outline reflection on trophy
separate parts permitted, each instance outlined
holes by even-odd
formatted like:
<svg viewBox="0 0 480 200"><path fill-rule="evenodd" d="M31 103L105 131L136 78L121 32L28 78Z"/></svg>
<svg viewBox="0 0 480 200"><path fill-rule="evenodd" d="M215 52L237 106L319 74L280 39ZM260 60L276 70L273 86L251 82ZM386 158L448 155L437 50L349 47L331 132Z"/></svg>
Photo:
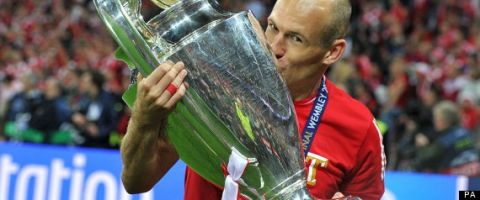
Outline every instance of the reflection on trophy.
<svg viewBox="0 0 480 200"><path fill-rule="evenodd" d="M248 199L311 199L304 178L304 162L291 99L284 83L277 72L271 52L267 49L266 42L259 24L249 12L231 13L220 11L216 2L205 0L187 0L178 2L146 23L140 14L140 0L96 0L95 4L101 17L120 46L122 55L125 55L130 67L137 69L146 77L158 64L167 60L184 62L189 74L186 81L191 85L185 97L170 116L168 122L168 136L183 161L204 178L228 191L238 191ZM123 97L130 106L135 97L135 86ZM155 1L160 7L166 8L174 1ZM222 170L222 165L226 170L225 176Z"/></svg>
<svg viewBox="0 0 480 200"><path fill-rule="evenodd" d="M159 7L163 9L167 9L168 8L178 1L179 0L150 0Z"/></svg>

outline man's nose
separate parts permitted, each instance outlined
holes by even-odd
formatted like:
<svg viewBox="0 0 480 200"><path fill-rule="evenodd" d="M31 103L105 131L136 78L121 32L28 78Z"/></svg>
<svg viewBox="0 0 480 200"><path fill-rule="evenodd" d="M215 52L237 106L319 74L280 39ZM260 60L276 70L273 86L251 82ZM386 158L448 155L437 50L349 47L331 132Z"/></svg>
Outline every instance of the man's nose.
<svg viewBox="0 0 480 200"><path fill-rule="evenodd" d="M271 48L277 59L283 58L282 57L285 55L286 51L285 42L283 36L280 35L280 34L275 36L270 44Z"/></svg>

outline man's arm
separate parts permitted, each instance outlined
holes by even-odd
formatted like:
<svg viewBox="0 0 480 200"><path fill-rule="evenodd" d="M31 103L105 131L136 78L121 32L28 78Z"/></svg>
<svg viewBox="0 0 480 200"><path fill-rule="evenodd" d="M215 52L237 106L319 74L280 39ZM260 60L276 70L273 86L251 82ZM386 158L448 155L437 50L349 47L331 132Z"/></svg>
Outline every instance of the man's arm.
<svg viewBox="0 0 480 200"><path fill-rule="evenodd" d="M183 81L187 73L182 63L165 62L158 67L146 78L139 77L136 101L132 110L132 114L125 137L122 142L121 148L121 152L123 164L122 175L122 180L126 190L130 193L139 193L148 191L165 175L178 159L178 155L166 136L166 128L168 115L177 102L183 97L187 89L186 85ZM171 83L178 87L178 91L174 94L170 94L165 88Z"/></svg>
<svg viewBox="0 0 480 200"><path fill-rule="evenodd" d="M365 200L379 200L382 196L384 192L384 173L386 162L385 154L384 153L381 134L374 121L373 121L367 132L365 140L359 150L357 158L357 163L355 169L348 176L341 188L341 192L346 195L357 196Z"/></svg>

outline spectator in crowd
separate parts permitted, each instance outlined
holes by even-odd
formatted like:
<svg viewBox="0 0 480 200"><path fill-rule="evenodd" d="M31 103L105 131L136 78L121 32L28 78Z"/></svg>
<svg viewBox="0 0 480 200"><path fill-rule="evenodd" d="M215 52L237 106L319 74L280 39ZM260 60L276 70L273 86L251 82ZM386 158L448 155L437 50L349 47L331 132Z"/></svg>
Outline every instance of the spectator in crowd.
<svg viewBox="0 0 480 200"><path fill-rule="evenodd" d="M26 73L21 76L22 89L16 94L12 97L8 103L7 108L5 119L7 124L10 127L15 127L5 131L8 135L14 139L22 140L22 133L27 130L31 128L33 122L32 118L32 114L37 112L41 109L40 105L42 101L42 94L36 87L37 82L37 78L34 74L30 73Z"/></svg>
<svg viewBox="0 0 480 200"><path fill-rule="evenodd" d="M412 101L407 104L405 110L398 119L398 123L394 128L399 134L397 141L393 144L390 156L391 165L396 169L413 171L413 161L415 157L417 147L417 143L420 143L426 139L432 141L437 137L433 127L433 108L439 101L440 94L438 89L432 88L426 92L422 98L416 101Z"/></svg>
<svg viewBox="0 0 480 200"><path fill-rule="evenodd" d="M443 173L451 173L463 175L477 175L480 171L479 169L462 171L463 165L469 164L473 162L478 168L478 155L474 147L473 139L471 133L460 125L460 116L459 111L455 104L449 101L442 101L433 108L433 117L434 127L437 134L435 139L431 142L427 137L417 138L417 144L419 148L416 155L416 159L415 168L420 171Z"/></svg>
<svg viewBox="0 0 480 200"><path fill-rule="evenodd" d="M477 63L475 63L470 70L469 75L470 78L466 84L462 86L462 88L457 99L457 103L461 105L462 123L463 126L473 132L480 133L480 111L478 107L480 104L480 65Z"/></svg>
<svg viewBox="0 0 480 200"><path fill-rule="evenodd" d="M78 68L74 68L73 66L69 67L62 72L64 73L60 76L60 80L64 88L65 92L64 94L67 101L69 105L72 109L76 109L78 102L80 98L79 86L80 78L83 72L84 71Z"/></svg>
<svg viewBox="0 0 480 200"><path fill-rule="evenodd" d="M4 129L4 124L6 120L6 114L8 107L8 103L13 96L20 90L19 88L20 86L14 82L14 76L10 74L7 74L2 78L0 86L0 135L1 141L4 137L2 133Z"/></svg>
<svg viewBox="0 0 480 200"><path fill-rule="evenodd" d="M111 133L116 129L118 113L116 113L114 108L115 102L111 94L103 89L104 83L104 79L103 75L96 71L90 70L86 70L82 75L79 89L82 95L79 105L79 109L74 111L71 120L84 138L85 140L83 144L84 146L95 147L109 147L108 140Z"/></svg>
<svg viewBox="0 0 480 200"><path fill-rule="evenodd" d="M39 108L32 113L31 125L33 129L40 131L45 134L45 138L44 142L51 142L52 136L56 131L60 130L62 124L69 123L72 112L68 104L63 95L62 87L57 79L51 77L46 80L44 88L42 101L39 106Z"/></svg>

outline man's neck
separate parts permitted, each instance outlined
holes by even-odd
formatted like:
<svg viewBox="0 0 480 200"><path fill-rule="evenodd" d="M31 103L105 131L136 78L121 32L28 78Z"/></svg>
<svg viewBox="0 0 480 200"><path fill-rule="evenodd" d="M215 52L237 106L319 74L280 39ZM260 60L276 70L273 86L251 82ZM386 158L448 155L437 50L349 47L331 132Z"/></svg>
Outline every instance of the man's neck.
<svg viewBox="0 0 480 200"><path fill-rule="evenodd" d="M306 81L302 84L295 84L291 86L288 86L291 95L293 100L296 101L302 100L307 98L316 94L322 83L323 76L320 76L322 77L316 79L312 79L308 81Z"/></svg>

